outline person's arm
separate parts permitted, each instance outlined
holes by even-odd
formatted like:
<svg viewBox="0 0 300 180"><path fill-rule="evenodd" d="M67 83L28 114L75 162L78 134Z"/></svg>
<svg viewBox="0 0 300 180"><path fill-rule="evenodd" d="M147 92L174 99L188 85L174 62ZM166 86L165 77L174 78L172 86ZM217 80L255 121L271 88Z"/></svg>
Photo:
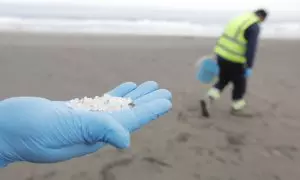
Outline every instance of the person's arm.
<svg viewBox="0 0 300 180"><path fill-rule="evenodd" d="M254 63L255 56L258 42L258 38L260 30L259 26L258 24L254 24L247 29L245 33L245 37L248 41L247 46L247 50L245 55L247 60L247 68L252 68Z"/></svg>

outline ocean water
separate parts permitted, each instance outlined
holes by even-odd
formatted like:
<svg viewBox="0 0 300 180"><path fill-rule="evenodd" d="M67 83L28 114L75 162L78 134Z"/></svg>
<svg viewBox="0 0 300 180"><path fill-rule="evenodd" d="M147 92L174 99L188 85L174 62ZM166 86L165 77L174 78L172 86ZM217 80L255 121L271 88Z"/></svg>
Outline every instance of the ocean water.
<svg viewBox="0 0 300 180"><path fill-rule="evenodd" d="M122 34L159 35L186 36L198 36L215 37L221 34L226 23L230 18L238 14L242 13L242 11L224 9L214 10L203 10L180 9L141 7L137 8L135 7L129 8L110 6L89 6L66 4L61 3L57 4L53 3L6 3L0 2L0 31L26 32L47 33L67 33ZM261 37L266 38L279 38L300 39L300 11L292 11L280 10L272 11L270 17L267 22L263 24Z"/></svg>
<svg viewBox="0 0 300 180"><path fill-rule="evenodd" d="M196 36L215 37L220 35L224 27L224 24L218 23L178 21L147 20L103 20L84 19L40 18L27 18L5 17L0 17L0 31L5 32L25 32L48 33L82 33L105 34L127 34L150 35L160 35L183 36ZM273 22L262 25L262 31L261 38L277 38L300 39L300 21L280 22Z"/></svg>

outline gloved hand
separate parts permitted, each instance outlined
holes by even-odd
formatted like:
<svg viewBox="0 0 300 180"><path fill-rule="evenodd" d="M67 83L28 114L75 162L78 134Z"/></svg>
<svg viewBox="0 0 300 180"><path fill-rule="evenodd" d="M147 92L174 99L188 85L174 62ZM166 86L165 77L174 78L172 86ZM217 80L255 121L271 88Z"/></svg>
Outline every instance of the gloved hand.
<svg viewBox="0 0 300 180"><path fill-rule="evenodd" d="M128 82L120 85L107 93L113 96L124 97L129 97L134 100L135 106L133 109L110 113L71 109L64 102L58 101L52 101L47 99L36 97L16 97L7 99L0 102L0 166L4 167L11 163L21 161L36 163L53 163L67 160L85 155L96 151L107 144L120 148L127 148L130 144L130 133L140 128L168 112L171 108L171 93L167 90L159 89L157 82L148 81L138 86L134 83Z"/></svg>
<svg viewBox="0 0 300 180"><path fill-rule="evenodd" d="M251 68L247 68L245 72L245 77L247 78L251 76L252 76L252 69Z"/></svg>

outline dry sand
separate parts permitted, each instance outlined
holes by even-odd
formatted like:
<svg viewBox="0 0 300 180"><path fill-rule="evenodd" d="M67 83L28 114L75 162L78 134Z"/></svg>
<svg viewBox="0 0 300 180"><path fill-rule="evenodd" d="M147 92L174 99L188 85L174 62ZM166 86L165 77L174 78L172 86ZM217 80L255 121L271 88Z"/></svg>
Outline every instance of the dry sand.
<svg viewBox="0 0 300 180"><path fill-rule="evenodd" d="M62 163L47 165L15 164L0 170L0 180L162 180L300 180L300 108L298 103L300 88L300 76L299 41L288 41L270 40L261 42L254 73L250 81L247 97L251 110L260 113L256 117L251 119L231 117L228 113L230 102L230 89L224 92L223 99L216 103L212 119L204 119L199 116L199 105L198 101L207 90L207 86L202 86L195 80L194 64L199 57L209 54L216 41L212 39L180 37L88 36L80 35L67 36L12 34L0 34L0 99L13 96L41 96L53 99L65 100L77 97L99 95L125 81L134 81L139 83L148 80L154 80L160 83L162 87L170 89L174 97L174 107L171 112L133 135L131 148L123 152L107 147L92 155Z"/></svg>

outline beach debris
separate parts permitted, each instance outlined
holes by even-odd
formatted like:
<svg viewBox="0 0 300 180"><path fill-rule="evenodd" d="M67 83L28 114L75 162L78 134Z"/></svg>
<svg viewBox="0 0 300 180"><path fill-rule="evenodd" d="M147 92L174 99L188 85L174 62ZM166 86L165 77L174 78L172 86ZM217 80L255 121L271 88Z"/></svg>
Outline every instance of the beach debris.
<svg viewBox="0 0 300 180"><path fill-rule="evenodd" d="M96 96L93 98L86 97L82 98L76 98L71 100L67 102L67 106L74 109L83 109L91 111L110 112L123 110L132 108L134 105L133 101L129 98L125 98L112 96L108 94L104 94L102 97Z"/></svg>

